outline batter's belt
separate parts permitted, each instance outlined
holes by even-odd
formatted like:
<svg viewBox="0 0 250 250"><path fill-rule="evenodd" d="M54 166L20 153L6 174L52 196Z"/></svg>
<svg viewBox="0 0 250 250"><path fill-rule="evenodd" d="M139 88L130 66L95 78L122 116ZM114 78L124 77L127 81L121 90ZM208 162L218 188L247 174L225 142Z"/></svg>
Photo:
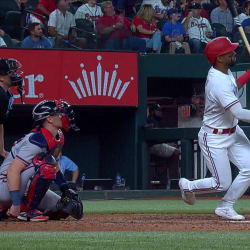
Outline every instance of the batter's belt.
<svg viewBox="0 0 250 250"><path fill-rule="evenodd" d="M232 128L221 129L213 128L212 128L208 126L204 126L203 128L205 128L203 129L214 134L233 134L236 130L236 126Z"/></svg>

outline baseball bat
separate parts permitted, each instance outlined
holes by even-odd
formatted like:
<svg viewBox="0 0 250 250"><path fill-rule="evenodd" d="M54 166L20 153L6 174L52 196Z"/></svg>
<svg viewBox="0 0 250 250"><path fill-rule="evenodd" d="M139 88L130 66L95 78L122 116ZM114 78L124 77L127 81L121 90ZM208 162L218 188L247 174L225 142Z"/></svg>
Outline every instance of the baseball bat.
<svg viewBox="0 0 250 250"><path fill-rule="evenodd" d="M228 7L231 13L237 27L243 40L249 54L250 56L250 48L249 43L245 34L243 27L242 27L240 22L238 18L238 13L236 8L233 3L233 0L226 0L226 1L228 5Z"/></svg>

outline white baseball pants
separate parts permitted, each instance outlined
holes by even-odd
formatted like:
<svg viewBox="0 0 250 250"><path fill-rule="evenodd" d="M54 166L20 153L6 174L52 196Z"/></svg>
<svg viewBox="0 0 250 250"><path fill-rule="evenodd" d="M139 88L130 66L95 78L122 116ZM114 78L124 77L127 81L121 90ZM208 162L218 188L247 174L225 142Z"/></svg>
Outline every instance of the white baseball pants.
<svg viewBox="0 0 250 250"><path fill-rule="evenodd" d="M185 189L193 192L206 193L210 192L227 191L222 200L227 203L233 205L237 199L238 199L243 195L250 185L250 145L249 141L241 128L237 125L235 133L231 134L213 134L211 130L205 127L202 127L199 133L199 144L206 161L207 166L213 177L191 181ZM232 178L230 161L239 169L239 173L232 184Z"/></svg>

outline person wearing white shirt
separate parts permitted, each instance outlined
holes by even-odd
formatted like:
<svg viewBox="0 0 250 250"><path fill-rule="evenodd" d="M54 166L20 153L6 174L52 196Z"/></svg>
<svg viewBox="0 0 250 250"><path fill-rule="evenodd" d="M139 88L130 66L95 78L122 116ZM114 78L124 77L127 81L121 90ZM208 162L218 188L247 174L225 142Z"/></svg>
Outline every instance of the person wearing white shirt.
<svg viewBox="0 0 250 250"><path fill-rule="evenodd" d="M210 15L211 22L212 24L217 23L224 25L224 28L225 26L227 32L230 33L233 31L233 27L234 23L232 15L228 7L226 0L218 0L219 4L219 6L213 9Z"/></svg>
<svg viewBox="0 0 250 250"><path fill-rule="evenodd" d="M5 34L5 33L1 28L0 31L0 47L7 47L7 46L3 38L3 37Z"/></svg>
<svg viewBox="0 0 250 250"><path fill-rule="evenodd" d="M147 4L151 4L155 11L155 16L159 19L167 19L168 17L168 10L171 10L169 9L174 8L174 1L164 0L144 0L142 3L142 5Z"/></svg>
<svg viewBox="0 0 250 250"><path fill-rule="evenodd" d="M221 217L232 220L245 220L244 216L237 213L233 207L236 201L243 195L250 185L250 163L249 159L250 151L250 143L244 132L238 125L238 119L250 123L250 111L241 107L238 96L238 90L244 86L250 79L250 69L236 80L231 72L230 68L234 66L236 62L236 50L239 45L238 43L233 43L226 37L219 37L212 40L206 45L205 54L211 66L207 78L205 86L205 107L203 119L203 124L198 134L199 144L203 155L206 161L206 165L211 173L212 177L190 181L185 178L179 179L179 185L182 195L183 200L190 205L194 205L195 201L195 193L206 193L227 191L215 210L215 214ZM235 179L232 182L232 177L230 161L238 168L239 172Z"/></svg>
<svg viewBox="0 0 250 250"><path fill-rule="evenodd" d="M243 8L243 13L241 13L238 17L241 24L244 20L245 20L249 18L250 18L250 0L246 0L244 3Z"/></svg>
<svg viewBox="0 0 250 250"><path fill-rule="evenodd" d="M75 14L75 19L87 19L91 21L93 24L95 29L95 25L98 18L103 15L102 11L100 7L96 5L96 0L88 0L88 2L87 3L80 6L77 10Z"/></svg>
<svg viewBox="0 0 250 250"><path fill-rule="evenodd" d="M69 41L69 43L73 44L82 48L86 47L86 39L84 38L78 38L76 32L75 27L76 27L74 15L68 11L70 0L56 0L56 3L57 9L50 14L49 17L48 28L50 36L54 37L55 39L55 43L54 47L56 48L60 48L64 46L65 42L63 41Z"/></svg>
<svg viewBox="0 0 250 250"><path fill-rule="evenodd" d="M0 47L7 47L7 46L2 37L0 37Z"/></svg>
<svg viewBox="0 0 250 250"><path fill-rule="evenodd" d="M210 37L212 37L212 29L210 24L208 20L207 19L200 16L201 10L201 5L198 3L192 3L191 8L191 13L190 11L187 17L183 19L182 23L185 31L189 36L189 44L191 48L191 52L194 53L201 53L206 44L211 40Z"/></svg>

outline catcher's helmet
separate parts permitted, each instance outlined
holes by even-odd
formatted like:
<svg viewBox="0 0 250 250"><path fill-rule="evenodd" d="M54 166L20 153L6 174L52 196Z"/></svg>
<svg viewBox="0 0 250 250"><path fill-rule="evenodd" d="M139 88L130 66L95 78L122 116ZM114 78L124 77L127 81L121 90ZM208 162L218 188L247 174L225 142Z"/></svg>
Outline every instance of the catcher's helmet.
<svg viewBox="0 0 250 250"><path fill-rule="evenodd" d="M21 71L20 70L21 66L22 66L19 61L16 60L11 58L8 59L0 58L0 75L9 75L12 82L12 86L15 86L22 87L23 78L22 76L23 72Z"/></svg>
<svg viewBox="0 0 250 250"><path fill-rule="evenodd" d="M34 108L32 112L33 118L35 122L35 123L39 124L46 118L57 114L61 114L62 116L62 128L67 132L70 128L76 131L80 130L79 129L76 125L75 123L74 112L70 104L63 100L45 100L40 102L34 107Z"/></svg>
<svg viewBox="0 0 250 250"><path fill-rule="evenodd" d="M217 57L224 54L228 53L235 50L239 45L238 43L233 43L226 37L219 37L212 40L208 43L207 44L205 48L205 54L208 59L208 60L211 65L214 65L215 62Z"/></svg>

